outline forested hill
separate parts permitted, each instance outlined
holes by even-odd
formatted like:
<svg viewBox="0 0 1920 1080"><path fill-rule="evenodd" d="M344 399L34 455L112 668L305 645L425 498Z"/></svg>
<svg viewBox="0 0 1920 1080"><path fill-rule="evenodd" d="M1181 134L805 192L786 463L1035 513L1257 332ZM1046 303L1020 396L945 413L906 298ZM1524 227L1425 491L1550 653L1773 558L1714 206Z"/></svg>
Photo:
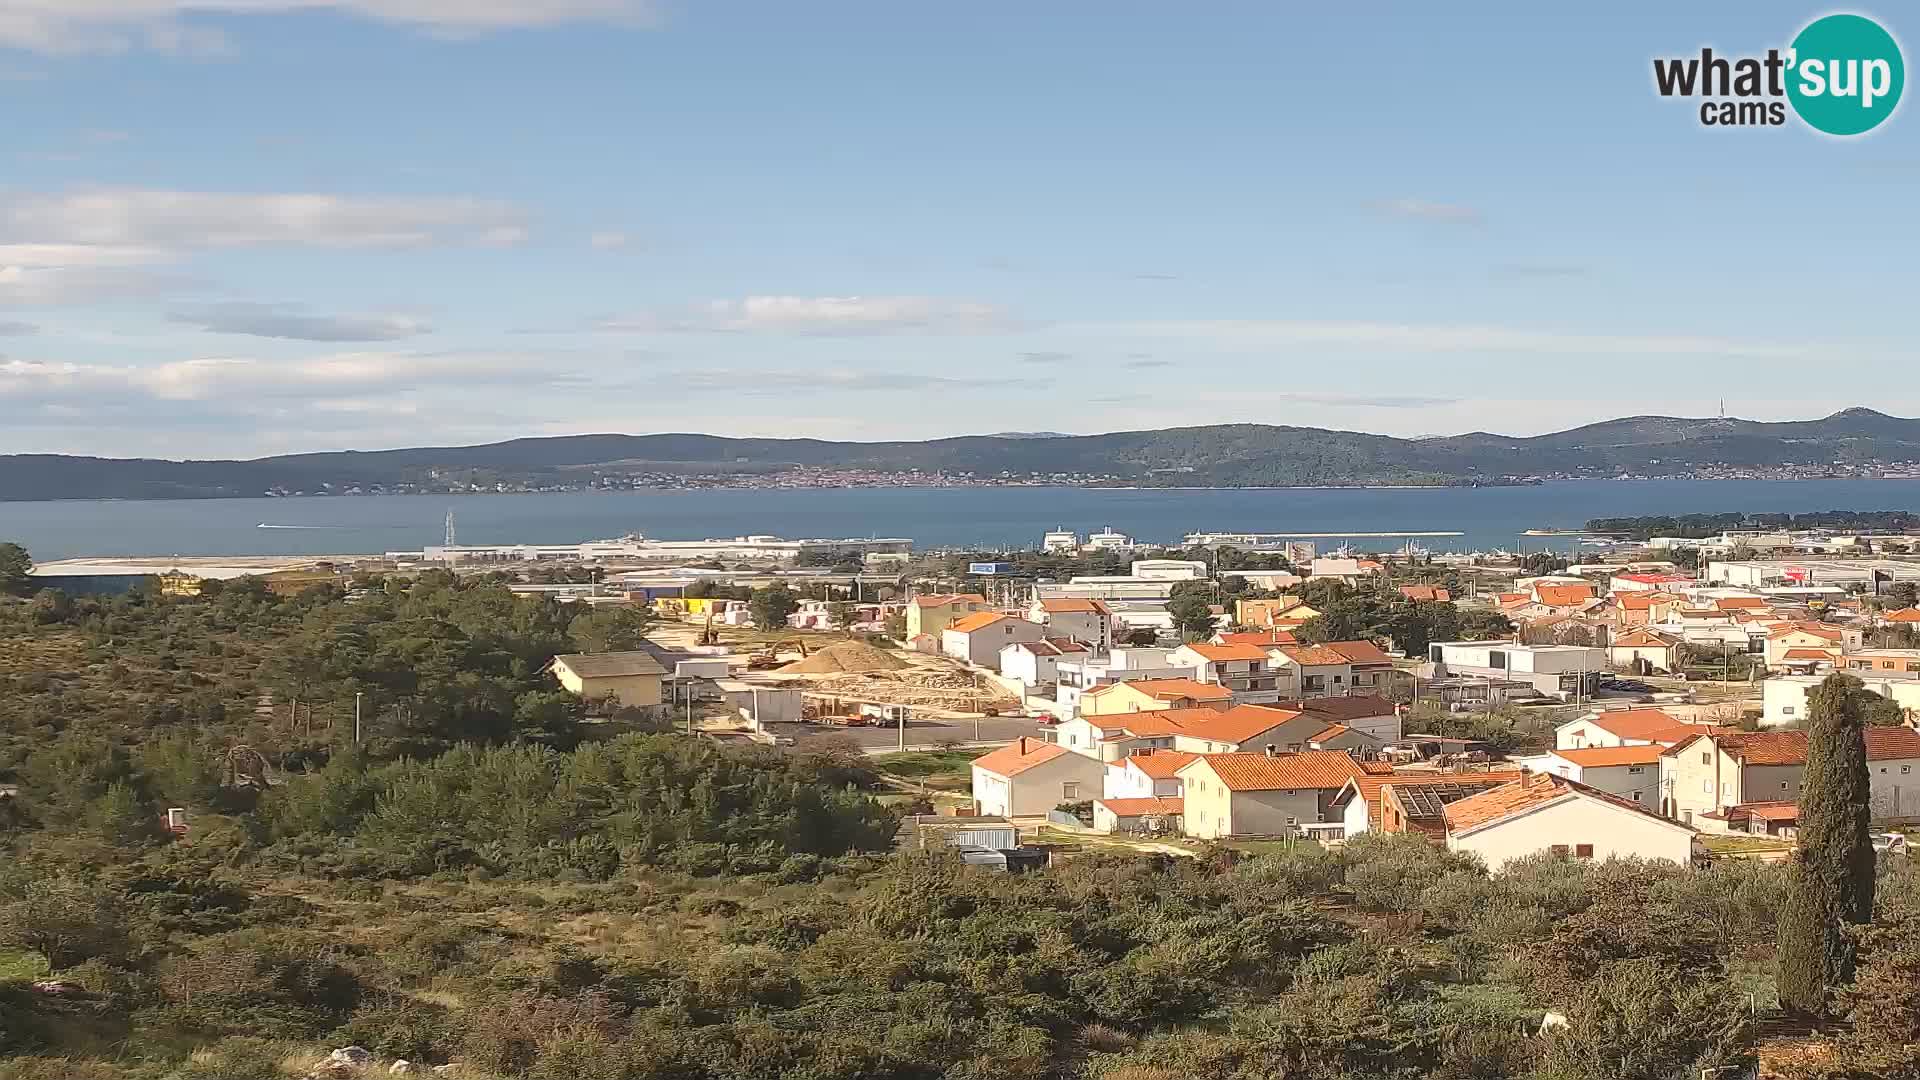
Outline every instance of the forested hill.
<svg viewBox="0 0 1920 1080"><path fill-rule="evenodd" d="M1823 468L1834 463L1866 465L1920 460L1920 422L1857 407L1815 420L1777 423L1715 418L1630 417L1528 438L1474 432L1445 438L1411 439L1313 428L1240 424L1046 438L987 435L914 442L839 442L803 439L737 439L695 434L593 435L521 439L476 446L317 453L246 460L178 461L38 455L0 456L0 500L76 498L192 498L250 496L272 491L414 488L452 483L566 486L590 484L598 476L756 474L801 467L1025 477L1066 474L1134 485L1227 487L1302 484L1499 483L1540 475L1606 476L1621 473L1682 475L1703 469Z"/></svg>

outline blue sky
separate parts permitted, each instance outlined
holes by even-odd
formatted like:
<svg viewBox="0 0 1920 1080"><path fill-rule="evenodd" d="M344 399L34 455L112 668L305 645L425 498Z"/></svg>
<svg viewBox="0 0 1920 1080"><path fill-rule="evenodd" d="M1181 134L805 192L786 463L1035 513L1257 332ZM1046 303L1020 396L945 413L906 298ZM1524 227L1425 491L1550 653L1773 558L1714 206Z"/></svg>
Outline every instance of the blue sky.
<svg viewBox="0 0 1920 1080"><path fill-rule="evenodd" d="M1417 435L1484 429L1525 435L1638 412L1801 419L1855 404L1920 415L1920 379L1912 375L1920 151L1910 105L1870 136L1838 141L1800 127L1702 128L1694 105L1653 94L1651 58L1780 47L1823 6L1623 4L1573 16L1543 5L1387 6L1352 15L1267 3L978 2L964 5L762 0L0 0L0 451L219 457L615 430L886 439L1012 430L1104 431L1245 420ZM1902 35L1904 11L1857 8Z"/></svg>

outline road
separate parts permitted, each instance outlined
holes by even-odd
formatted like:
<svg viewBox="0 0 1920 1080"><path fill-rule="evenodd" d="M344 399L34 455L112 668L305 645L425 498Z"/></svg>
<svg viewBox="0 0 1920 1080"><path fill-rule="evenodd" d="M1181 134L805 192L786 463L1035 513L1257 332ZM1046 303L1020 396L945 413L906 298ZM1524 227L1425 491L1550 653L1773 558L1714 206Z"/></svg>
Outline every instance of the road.
<svg viewBox="0 0 1920 1080"><path fill-rule="evenodd" d="M985 717L976 721L972 719L915 719L909 722L905 732L906 748L910 750L934 749L950 743L994 745L1010 742L1022 735L1040 737L1045 732L1036 719ZM897 749L901 735L895 727L881 728L866 727L848 728L819 725L783 726L781 734L791 734L803 748L808 742L828 737L851 738L869 752L885 752Z"/></svg>

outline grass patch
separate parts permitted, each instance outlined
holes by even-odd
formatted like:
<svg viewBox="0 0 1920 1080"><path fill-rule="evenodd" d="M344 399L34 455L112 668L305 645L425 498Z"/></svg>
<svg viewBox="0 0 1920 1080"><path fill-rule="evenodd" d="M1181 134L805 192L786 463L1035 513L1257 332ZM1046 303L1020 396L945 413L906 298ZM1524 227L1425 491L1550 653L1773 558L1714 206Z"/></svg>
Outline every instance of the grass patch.
<svg viewBox="0 0 1920 1080"><path fill-rule="evenodd" d="M37 951L19 950L0 950L0 981L32 981L48 979L51 974L51 968L45 957Z"/></svg>
<svg viewBox="0 0 1920 1080"><path fill-rule="evenodd" d="M1725 854L1745 854L1790 851L1794 845L1792 841L1771 838L1751 836L1713 835L1700 837L1703 843L1711 853L1718 855Z"/></svg>
<svg viewBox="0 0 1920 1080"><path fill-rule="evenodd" d="M877 755L871 758L872 763L883 772L905 779L937 787L947 780L956 786L971 783L971 763L988 751L973 749L953 749L949 750L913 751Z"/></svg>

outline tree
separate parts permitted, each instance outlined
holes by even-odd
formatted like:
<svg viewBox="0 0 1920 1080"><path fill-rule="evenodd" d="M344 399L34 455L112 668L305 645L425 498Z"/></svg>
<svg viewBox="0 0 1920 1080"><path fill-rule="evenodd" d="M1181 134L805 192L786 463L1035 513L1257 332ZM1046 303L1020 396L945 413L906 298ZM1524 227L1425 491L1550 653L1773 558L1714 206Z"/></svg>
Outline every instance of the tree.
<svg viewBox="0 0 1920 1080"><path fill-rule="evenodd" d="M624 607L595 609L575 617L567 626L567 632L579 649L588 653L638 650L645 642L645 632L651 621L651 613L642 608Z"/></svg>
<svg viewBox="0 0 1920 1080"><path fill-rule="evenodd" d="M828 608L829 618L833 627L844 630L850 627L857 617L857 608L852 602L844 600L830 602Z"/></svg>
<svg viewBox="0 0 1920 1080"><path fill-rule="evenodd" d="M1211 636L1215 628L1215 617L1211 609L1210 585L1198 582L1183 582L1175 586L1168 603L1167 609L1178 631L1190 638L1201 638Z"/></svg>
<svg viewBox="0 0 1920 1080"><path fill-rule="evenodd" d="M20 595L26 593L34 563L27 550L16 543L0 543L0 594Z"/></svg>
<svg viewBox="0 0 1920 1080"><path fill-rule="evenodd" d="M1871 790L1864 734L1869 694L1857 678L1835 673L1809 694L1807 761L1800 804L1797 850L1789 868L1788 890L1779 925L1777 982L1782 1005L1790 1011L1817 1017L1828 1014L1828 991L1852 982L1855 946L1849 928L1870 922L1873 904L1875 857L1869 834Z"/></svg>
<svg viewBox="0 0 1920 1080"><path fill-rule="evenodd" d="M1920 586L1912 581L1897 581L1887 587L1885 595L1889 604L1904 608L1909 608L1920 605Z"/></svg>
<svg viewBox="0 0 1920 1080"><path fill-rule="evenodd" d="M800 599L781 583L753 591L748 602L750 612L756 626L764 630L780 630L787 627L789 618L800 608Z"/></svg>

